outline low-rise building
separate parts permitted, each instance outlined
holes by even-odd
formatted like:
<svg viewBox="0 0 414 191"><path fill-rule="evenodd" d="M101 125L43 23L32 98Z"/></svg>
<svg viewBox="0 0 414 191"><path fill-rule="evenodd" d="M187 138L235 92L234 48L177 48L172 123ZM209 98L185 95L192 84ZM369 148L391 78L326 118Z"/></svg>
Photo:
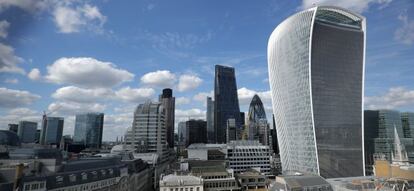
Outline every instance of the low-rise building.
<svg viewBox="0 0 414 191"><path fill-rule="evenodd" d="M327 191L331 191L333 190L331 185L323 178L319 176L315 175L288 175L284 176L277 176L275 182L269 185L269 191L291 191L312 190Z"/></svg>
<svg viewBox="0 0 414 191"><path fill-rule="evenodd" d="M233 169L235 173L240 173L245 171L251 168L259 168L261 173L268 175L270 175L270 171L271 167L270 163L271 159L269 148L269 146L260 144L258 141L247 141L232 141L227 144L227 155L226 160L227 158L229 168Z"/></svg>
<svg viewBox="0 0 414 191"><path fill-rule="evenodd" d="M159 183L160 191L204 191L203 184L203 180L202 178L190 175L181 175L171 174L162 177Z"/></svg>
<svg viewBox="0 0 414 191"><path fill-rule="evenodd" d="M242 190L248 191L252 191L267 190L268 185L267 184L267 176L261 173L260 173L259 169L250 169L246 171L238 174L236 174L237 179L241 186Z"/></svg>

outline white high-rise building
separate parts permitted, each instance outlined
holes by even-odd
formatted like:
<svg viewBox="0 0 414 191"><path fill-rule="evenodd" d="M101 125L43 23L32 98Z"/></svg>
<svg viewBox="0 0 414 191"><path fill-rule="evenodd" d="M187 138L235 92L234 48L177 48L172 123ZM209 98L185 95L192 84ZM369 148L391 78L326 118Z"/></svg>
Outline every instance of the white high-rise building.
<svg viewBox="0 0 414 191"><path fill-rule="evenodd" d="M297 171L320 175L326 178L358 176L364 175L363 114L365 45L366 21L364 17L341 8L328 6L319 6L302 11L291 16L278 25L269 38L268 47L268 58L269 80L271 89L273 110L275 115L277 134L283 171Z"/></svg>
<svg viewBox="0 0 414 191"><path fill-rule="evenodd" d="M166 132L165 117L165 112L163 107L161 103L147 102L139 105L136 109L134 113L134 117L132 126L127 132L125 137L125 141L127 145L133 145L138 152L142 152L157 153L160 157L162 161L168 159L168 146L166 138L167 134Z"/></svg>

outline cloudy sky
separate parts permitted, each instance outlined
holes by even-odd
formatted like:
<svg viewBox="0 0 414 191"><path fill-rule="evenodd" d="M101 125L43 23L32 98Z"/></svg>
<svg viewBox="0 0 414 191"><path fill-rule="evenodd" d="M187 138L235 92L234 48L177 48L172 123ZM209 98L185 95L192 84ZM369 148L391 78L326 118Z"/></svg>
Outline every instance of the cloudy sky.
<svg viewBox="0 0 414 191"><path fill-rule="evenodd" d="M219 0L199 1L188 0L172 1L128 1L106 0L96 1L64 0L0 0L0 129L5 129L8 123L14 123L22 119L40 121L42 110L55 111L51 116L65 116L64 134L73 134L75 113L95 111L105 113L104 140L114 140L117 136L121 136L131 124L134 107L148 99L156 99L162 88L173 87L176 98L176 121L205 117L205 97L212 94L215 64L229 65L235 67L241 109L246 112L248 103L256 92L261 97L270 116L271 110L266 57L268 36L282 20L298 11L313 6L316 0L300 0L224 1ZM410 0L317 0L319 4L338 5L362 14L367 18L366 96L366 107L394 109L414 112L414 2Z"/></svg>

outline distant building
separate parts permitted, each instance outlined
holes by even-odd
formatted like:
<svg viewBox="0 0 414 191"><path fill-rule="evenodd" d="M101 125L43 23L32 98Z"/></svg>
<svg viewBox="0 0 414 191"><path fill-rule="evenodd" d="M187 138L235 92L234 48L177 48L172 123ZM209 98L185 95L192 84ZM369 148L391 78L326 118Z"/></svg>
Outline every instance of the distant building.
<svg viewBox="0 0 414 191"><path fill-rule="evenodd" d="M20 140L16 133L12 131L2 130L0 130L0 154L1 152L1 146L14 147L20 146L21 144ZM1 158L1 153L0 156Z"/></svg>
<svg viewBox="0 0 414 191"><path fill-rule="evenodd" d="M194 143L207 143L207 131L206 126L207 128L207 122L203 120L197 120L191 119L193 120L186 121L186 130L185 130L187 134L185 137L187 138L185 140L187 141L185 145L187 146Z"/></svg>
<svg viewBox="0 0 414 191"><path fill-rule="evenodd" d="M63 130L64 123L64 119L60 117L45 117L45 120L43 120L40 137L40 139L39 143L45 145L57 145L61 142Z"/></svg>
<svg viewBox="0 0 414 191"><path fill-rule="evenodd" d="M214 121L214 102L211 97L207 97L207 109L206 113L207 129L207 137L208 143L213 143L217 142L215 140Z"/></svg>
<svg viewBox="0 0 414 191"><path fill-rule="evenodd" d="M325 178L360 176L364 176L363 125L363 114L365 47L366 19L362 16L342 8L329 6L317 6L299 12L289 17L279 24L272 33L268 42L268 60L269 80L278 137L282 166L284 171L299 171L321 176Z"/></svg>
<svg viewBox="0 0 414 191"><path fill-rule="evenodd" d="M271 184L268 190L271 191L289 191L310 190L314 190L333 191L333 189L331 185L323 178L319 176L315 175L286 175L284 176L277 176L275 182Z"/></svg>
<svg viewBox="0 0 414 191"><path fill-rule="evenodd" d="M18 132L18 124L8 124L8 128L10 132L11 131L17 134Z"/></svg>
<svg viewBox="0 0 414 191"><path fill-rule="evenodd" d="M270 145L269 140L269 124L268 126L266 115L263 104L259 96L256 93L252 99L249 108L247 123L249 132L248 135L248 139L251 140L259 140L259 142L265 145Z"/></svg>
<svg viewBox="0 0 414 191"><path fill-rule="evenodd" d="M231 169L225 169L225 161L206 161L192 160L187 162L189 170L192 175L200 177L204 180L204 191L240 191L241 189L235 177L234 171Z"/></svg>
<svg viewBox="0 0 414 191"><path fill-rule="evenodd" d="M414 113L412 112L402 112L401 114L402 126L404 133L404 137L407 138L414 138Z"/></svg>
<svg viewBox="0 0 414 191"><path fill-rule="evenodd" d="M237 91L237 87L234 68L225 66L215 65L215 74L214 97L214 130L216 137L216 143L226 143L226 128L227 120L231 118L235 119L236 126L241 132L241 124L240 111Z"/></svg>
<svg viewBox="0 0 414 191"><path fill-rule="evenodd" d="M235 175L237 176L236 177L241 186L242 190L256 191L263 190L267 190L268 186L267 176L262 173L260 173L260 170L256 169L250 169Z"/></svg>
<svg viewBox="0 0 414 191"><path fill-rule="evenodd" d="M269 146L260 144L258 141L233 141L227 144L227 149L226 151L227 155L226 159L228 160L229 168L234 169L235 173L245 172L247 170L251 168L259 168L261 173L268 175L270 174L271 166L270 164L271 160Z"/></svg>
<svg viewBox="0 0 414 191"><path fill-rule="evenodd" d="M160 96L159 100L162 104L165 110L165 114L166 136L168 145L170 148L174 148L175 144L174 143L174 128L175 122L174 124L175 116L175 97L173 97L173 90L169 88L165 88L167 89L163 89L162 93Z"/></svg>
<svg viewBox="0 0 414 191"><path fill-rule="evenodd" d="M165 111L161 103L153 103L149 101L148 102L138 105L134 113L133 123L131 130L126 133L125 140L126 144L133 145L138 152L145 153L147 152L152 153L157 153L160 157L162 162L168 160L168 145L166 137L165 115Z"/></svg>
<svg viewBox="0 0 414 191"><path fill-rule="evenodd" d="M190 191L204 191L203 186L203 180L202 178L190 175L184 175L168 174L170 175L163 176L159 183L160 191L169 191L174 190L172 191L178 190L176 191L180 190L185 191L183 190Z"/></svg>
<svg viewBox="0 0 414 191"><path fill-rule="evenodd" d="M76 115L75 125L75 129L73 139L73 143L83 145L87 148L100 148L102 143L102 139L104 119L104 114L102 113L88 113L84 114L80 114Z"/></svg>
<svg viewBox="0 0 414 191"><path fill-rule="evenodd" d="M236 123L234 118L229 118L228 120L227 118L226 129L226 143L230 143L228 142L232 141L238 140L238 133Z"/></svg>
<svg viewBox="0 0 414 191"><path fill-rule="evenodd" d="M272 147L273 152L277 155L279 155L280 152L279 149L277 133L277 130L275 122L274 115L272 115L273 127L274 128L270 130L270 135L271 139Z"/></svg>
<svg viewBox="0 0 414 191"><path fill-rule="evenodd" d="M375 156L384 156L387 161L391 162L394 140L394 129L396 129L401 141L408 150L409 156L413 154L413 138L406 138L405 135L409 136L409 133L404 133L404 130L402 126L402 121L400 113L398 111L386 110L366 110L364 113L364 120L365 152L366 172L368 175L372 175Z"/></svg>
<svg viewBox="0 0 414 191"><path fill-rule="evenodd" d="M18 133L17 133L22 143L34 143L36 140L36 136L37 124L36 122L24 121L20 121L19 124L18 129Z"/></svg>

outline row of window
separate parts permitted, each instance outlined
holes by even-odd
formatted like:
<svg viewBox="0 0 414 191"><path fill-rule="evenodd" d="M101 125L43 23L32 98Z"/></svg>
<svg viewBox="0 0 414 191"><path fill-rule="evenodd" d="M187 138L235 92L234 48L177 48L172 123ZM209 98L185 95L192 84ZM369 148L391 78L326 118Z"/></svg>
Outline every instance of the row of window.
<svg viewBox="0 0 414 191"><path fill-rule="evenodd" d="M200 191L201 189L201 187L197 186L199 187L192 187L188 188L190 187L182 188L171 188L167 189L169 188L164 188L163 191Z"/></svg>
<svg viewBox="0 0 414 191"><path fill-rule="evenodd" d="M31 190L33 191L38 190L42 190L44 189L46 185L45 186L45 182L30 182L32 183L28 183L24 185L24 191L28 191Z"/></svg>

